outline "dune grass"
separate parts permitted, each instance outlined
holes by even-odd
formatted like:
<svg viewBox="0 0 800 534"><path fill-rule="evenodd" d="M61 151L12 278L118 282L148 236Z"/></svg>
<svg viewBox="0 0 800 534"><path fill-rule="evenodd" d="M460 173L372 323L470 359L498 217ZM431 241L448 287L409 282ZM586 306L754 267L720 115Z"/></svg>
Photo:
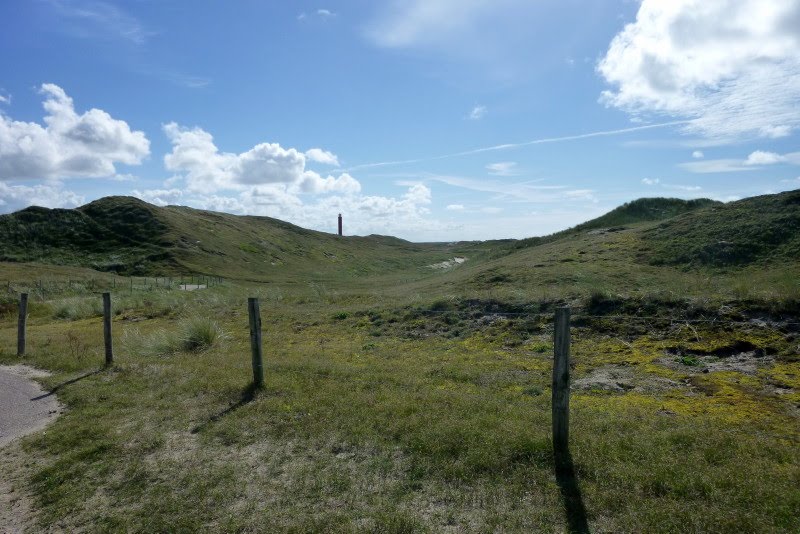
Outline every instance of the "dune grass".
<svg viewBox="0 0 800 534"><path fill-rule="evenodd" d="M582 512L592 531L624 532L687 531L796 531L800 525L800 461L797 413L800 369L796 334L776 322L792 308L752 311L752 304L720 310L717 302L660 301L603 294L577 298L562 294L546 301L487 299L456 295L387 297L346 288L232 286L197 292L154 293L149 300L115 298L116 365L103 370L100 319L94 316L65 320L52 317L57 303L37 302L30 320L29 363L55 372L45 383L54 388L69 410L46 431L17 443L27 461L14 463L11 453L0 452L0 472L18 474L39 513L31 529L163 531L547 532L568 530ZM634 388L617 391L590 388L573 391L571 451L577 487L554 472L550 439L551 310L566 301L586 313L614 316L644 310L664 318L649 323L594 319L573 325L573 377L577 380L609 367L632 373ZM734 339L769 351L768 362L750 374L724 371L706 373L675 361L675 346L687 354L710 353ZM261 296L267 386L259 392L248 388L251 377L246 295ZM732 321L750 320L749 313L771 321L768 325L685 327L677 319L713 315ZM0 321L0 363L13 363L14 318L12 313ZM82 340L84 346L65 351L69 337ZM501 310L530 314L503 317Z"/></svg>

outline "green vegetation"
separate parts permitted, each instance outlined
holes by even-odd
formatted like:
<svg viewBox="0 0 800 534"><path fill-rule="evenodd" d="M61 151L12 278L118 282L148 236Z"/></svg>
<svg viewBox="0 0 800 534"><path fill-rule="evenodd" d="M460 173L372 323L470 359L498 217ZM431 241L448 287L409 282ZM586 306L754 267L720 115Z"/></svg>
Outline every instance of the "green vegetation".
<svg viewBox="0 0 800 534"><path fill-rule="evenodd" d="M730 204L702 203L690 206L657 200L634 204L603 224L571 230L534 243L502 242L418 245L383 237L341 239L263 218L242 218L182 208L151 208L166 229L160 236L174 263L153 263L161 272L171 267L224 276L227 284L193 292L162 289L114 293L115 367L104 369L99 299L85 282L100 275L74 262L69 268L21 262L1 264L9 279L72 279L74 294L34 292L30 306L28 363L52 371L44 386L55 389L68 410L46 430L0 451L0 481L11 480L38 513L29 530L101 531L552 532L576 525L575 488L554 473L550 437L550 395L553 309L566 303L573 308L572 345L571 452L580 502L592 531L635 532L800 531L800 269L790 236L741 262L707 263L690 254L691 244L714 238L732 218L746 218L741 243L792 218L791 193ZM261 298L266 388L253 392L246 297ZM0 364L15 364L16 302L10 297L0 300ZM666 240L682 240L691 260L676 264L655 261L670 245ZM443 270L428 267L458 255L467 262ZM672 206L671 218L651 219L660 206ZM758 222L758 202L773 209Z"/></svg>

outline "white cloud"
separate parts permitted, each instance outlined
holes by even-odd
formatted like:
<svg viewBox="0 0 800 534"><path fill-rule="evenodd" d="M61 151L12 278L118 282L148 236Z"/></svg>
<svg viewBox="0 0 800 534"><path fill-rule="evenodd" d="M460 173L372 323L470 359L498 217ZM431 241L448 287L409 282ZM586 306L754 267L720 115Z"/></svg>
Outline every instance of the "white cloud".
<svg viewBox="0 0 800 534"><path fill-rule="evenodd" d="M710 160L680 163L678 167L693 173L698 173L703 174L710 173L733 172L748 171L757 170L752 166L748 166L744 164L744 160L738 159L716 159Z"/></svg>
<svg viewBox="0 0 800 534"><path fill-rule="evenodd" d="M444 227L440 222L429 218L428 206L431 202L431 190L420 183L410 187L400 197L391 197L354 194L337 194L314 197L306 201L284 184L268 184L246 188L231 196L223 194L207 194L176 189L132 191L133 195L151 203L162 205L178 203L198 208L238 214L264 215L295 223L304 227L335 232L336 214L343 213L348 234L382 233L421 239L435 237Z"/></svg>
<svg viewBox="0 0 800 534"><path fill-rule="evenodd" d="M486 107L482 105L474 106L468 115L467 118L471 120L480 120L486 115L488 111Z"/></svg>
<svg viewBox="0 0 800 534"><path fill-rule="evenodd" d="M779 138L789 136L791 132L792 128L788 125L776 126L770 125L766 125L761 127L759 131L762 137L771 138Z"/></svg>
<svg viewBox="0 0 800 534"><path fill-rule="evenodd" d="M782 162L786 160L786 158L776 153L757 150L751 153L745 161L744 165L768 165Z"/></svg>
<svg viewBox="0 0 800 534"><path fill-rule="evenodd" d="M159 206L174 205L179 203L183 196L183 192L181 189L159 189L139 191L140 190L134 190L130 193L134 196L151 203Z"/></svg>
<svg viewBox="0 0 800 534"><path fill-rule="evenodd" d="M514 176L519 174L516 169L517 163L508 161L510 162L499 162L486 165L486 168L489 172L489 174L497 176Z"/></svg>
<svg viewBox="0 0 800 534"><path fill-rule="evenodd" d="M184 128L174 123L164 124L164 130L173 145L173 151L164 157L165 167L177 174L165 182L165 189L132 191L135 196L157 204L180 203L195 207L239 214L267 215L307 227L323 230L336 230L330 223L337 212L345 213L347 233L384 233L429 239L443 226L430 218L431 190L420 182L410 183L404 193L399 197L363 195L359 181L347 172L334 176L323 176L305 168L308 159L334 161L335 155L321 149L312 149L306 152L282 147L276 143L261 143L242 153L220 152L210 133L198 128Z"/></svg>
<svg viewBox="0 0 800 534"><path fill-rule="evenodd" d="M302 21L308 20L309 18L314 16L320 19L324 20L332 18L337 16L336 13L328 9L320 8L310 14L303 12L297 15L297 20Z"/></svg>
<svg viewBox="0 0 800 534"><path fill-rule="evenodd" d="M126 122L112 118L107 112L94 108L82 114L76 113L72 99L59 87L53 84L42 84L41 93L45 95L44 108L47 113L44 118L44 126L34 122L15 121L0 113L0 180L31 179L53 179L79 177L110 177L116 175L115 164L139 165L149 153L149 142L143 132L131 130Z"/></svg>
<svg viewBox="0 0 800 534"><path fill-rule="evenodd" d="M6 95L0 94L0 103L9 104L11 103L11 95Z"/></svg>
<svg viewBox="0 0 800 534"><path fill-rule="evenodd" d="M51 208L71 208L85 204L85 198L70 191L63 189L59 183L44 184L31 186L19 185L10 185L0 180L0 212L12 212L33 205Z"/></svg>
<svg viewBox="0 0 800 534"><path fill-rule="evenodd" d="M800 165L800 152L793 152L782 154L757 150L753 152L745 159L719 159L700 161L682 163L678 166L693 173L708 173L731 172L749 171L756 170L757 166L774 164L779 163L786 163L796 165Z"/></svg>
<svg viewBox="0 0 800 534"><path fill-rule="evenodd" d="M649 178L642 178L641 182L646 185L655 185L660 183L660 179L656 178L655 179Z"/></svg>
<svg viewBox="0 0 800 534"><path fill-rule="evenodd" d="M354 194L361 192L361 185L357 180L347 173L343 173L338 177L328 176L324 178L312 171L306 171L298 185L300 191L304 193L318 194L323 193L337 193Z"/></svg>
<svg viewBox="0 0 800 534"><path fill-rule="evenodd" d="M796 104L800 96L800 40L797 29L800 25L800 4L795 0L643 0L635 22L627 25L612 41L606 55L598 64L598 72L616 89L602 93L602 101L637 115L652 113L690 119L686 131L713 138L732 139L744 136L778 137L787 135L800 124L800 108Z"/></svg>
<svg viewBox="0 0 800 534"><path fill-rule="evenodd" d="M465 206L461 204L448 204L445 209L449 211L461 211L465 210Z"/></svg>
<svg viewBox="0 0 800 534"><path fill-rule="evenodd" d="M692 157L696 159L700 159L704 158L704 154L703 152L699 150L696 150L692 152Z"/></svg>
<svg viewBox="0 0 800 534"><path fill-rule="evenodd" d="M663 187L670 189L690 192L703 190L701 186L682 185L676 184L663 184Z"/></svg>
<svg viewBox="0 0 800 534"><path fill-rule="evenodd" d="M305 155L307 159L313 161L324 164L335 166L339 167L339 162L337 156L331 152L323 150L319 148L313 148L306 151Z"/></svg>
<svg viewBox="0 0 800 534"><path fill-rule="evenodd" d="M261 143L240 154L219 151L211 134L199 128L184 128L173 122L162 126L173 147L172 152L164 157L166 168L182 176L190 190L195 192L212 193L221 190L242 190L248 187L267 184L282 184L295 187L300 191L309 193L360 192L360 185L351 175L344 173L337 178L331 177L323 178L312 171L306 170L307 159L330 164L339 164L336 155L315 147L304 153L293 148L286 149L275 143Z"/></svg>

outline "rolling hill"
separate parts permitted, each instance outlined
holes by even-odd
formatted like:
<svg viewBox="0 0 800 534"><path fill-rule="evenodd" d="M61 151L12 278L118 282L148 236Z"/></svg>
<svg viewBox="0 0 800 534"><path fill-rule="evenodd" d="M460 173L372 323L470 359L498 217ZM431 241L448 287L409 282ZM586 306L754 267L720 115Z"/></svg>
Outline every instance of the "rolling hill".
<svg viewBox="0 0 800 534"><path fill-rule="evenodd" d="M705 199L686 201L677 199L651 198L632 201L598 218L553 235L519 240L450 243L413 243L387 236L345 237L309 230L273 218L233 215L177 206L158 207L130 197L107 197L72 210L31 207L0 217L0 260L83 267L129 275L193 273L213 274L242 280L263 281L322 280L354 282L400 274L408 281L480 288L523 284L581 276L602 286L617 285L632 275L657 278L656 270L668 268L691 269L796 266L800 257L800 191L750 198L725 204ZM430 269L431 265L462 255L470 260L454 268Z"/></svg>

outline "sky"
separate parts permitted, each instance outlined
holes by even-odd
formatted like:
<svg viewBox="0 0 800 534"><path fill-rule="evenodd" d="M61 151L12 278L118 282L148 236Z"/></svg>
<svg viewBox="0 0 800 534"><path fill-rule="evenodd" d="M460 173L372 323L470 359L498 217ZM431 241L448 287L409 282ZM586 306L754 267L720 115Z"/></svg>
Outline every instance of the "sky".
<svg viewBox="0 0 800 534"><path fill-rule="evenodd" d="M577 224L639 197L711 198L724 201L800 188L800 0L383 0L317 1L3 0L0 9L0 214L33 205L72 208L107 195L132 195L157 205L177 204L238 214L266 215L322 231L335 232L338 212L343 214L345 234L388 234L415 241L446 241L525 237L548 234Z"/></svg>

